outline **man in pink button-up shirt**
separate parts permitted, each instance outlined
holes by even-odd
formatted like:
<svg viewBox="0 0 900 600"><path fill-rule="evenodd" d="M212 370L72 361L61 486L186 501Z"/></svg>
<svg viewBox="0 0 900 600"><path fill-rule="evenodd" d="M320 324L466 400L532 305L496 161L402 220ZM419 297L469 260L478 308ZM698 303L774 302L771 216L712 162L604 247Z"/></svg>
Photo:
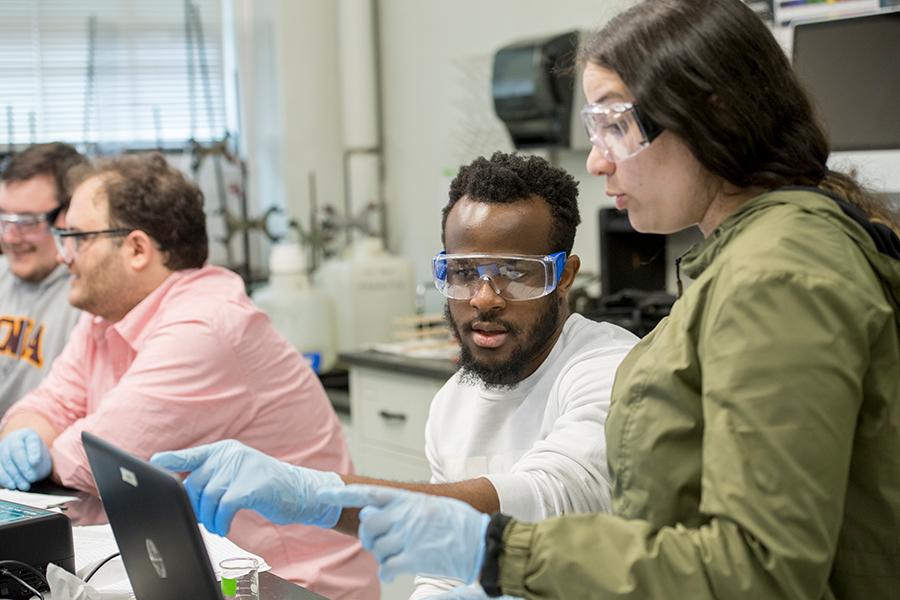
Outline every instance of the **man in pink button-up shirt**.
<svg viewBox="0 0 900 600"><path fill-rule="evenodd" d="M321 470L346 472L353 467L338 421L317 378L296 351L273 328L268 318L251 303L237 275L205 264L208 248L202 193L158 155L115 159L94 167L75 191L67 218L68 230L55 232L61 257L71 272L70 303L86 311L45 381L9 411L0 425L0 486L24 488L49 475L64 485L95 493L95 484L79 437L85 429L139 456L232 438L287 462ZM331 598L376 599L379 594L374 562L354 540L333 531L301 525L276 526L251 511L240 512L228 536L238 544L264 557L276 573Z"/></svg>

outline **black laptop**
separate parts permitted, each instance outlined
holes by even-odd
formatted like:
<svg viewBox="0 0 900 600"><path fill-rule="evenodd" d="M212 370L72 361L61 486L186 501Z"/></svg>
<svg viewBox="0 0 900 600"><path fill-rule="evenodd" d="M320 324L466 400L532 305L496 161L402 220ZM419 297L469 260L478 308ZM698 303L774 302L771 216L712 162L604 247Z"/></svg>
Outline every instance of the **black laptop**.
<svg viewBox="0 0 900 600"><path fill-rule="evenodd" d="M88 432L82 432L83 444L128 576L137 600L222 600L222 595L185 490L178 477L131 455Z"/></svg>

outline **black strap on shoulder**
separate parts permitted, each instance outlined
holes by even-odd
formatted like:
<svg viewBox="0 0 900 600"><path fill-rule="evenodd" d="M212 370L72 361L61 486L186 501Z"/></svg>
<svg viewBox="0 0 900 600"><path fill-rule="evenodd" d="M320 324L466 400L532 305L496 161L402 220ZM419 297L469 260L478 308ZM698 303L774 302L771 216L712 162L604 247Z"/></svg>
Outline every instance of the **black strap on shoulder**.
<svg viewBox="0 0 900 600"><path fill-rule="evenodd" d="M828 197L838 204L844 214L864 228L872 240L879 252L892 258L900 260L900 239L892 229L884 224L870 221L867 215L858 207L852 204L845 199L831 192L814 187L804 186L787 186L779 189L786 190L796 190L813 192Z"/></svg>

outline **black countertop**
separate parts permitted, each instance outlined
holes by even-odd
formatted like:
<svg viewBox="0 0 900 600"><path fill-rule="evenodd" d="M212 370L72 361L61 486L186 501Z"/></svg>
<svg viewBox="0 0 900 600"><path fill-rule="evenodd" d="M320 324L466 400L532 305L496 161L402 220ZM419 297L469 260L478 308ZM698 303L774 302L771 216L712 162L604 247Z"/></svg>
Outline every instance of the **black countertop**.
<svg viewBox="0 0 900 600"><path fill-rule="evenodd" d="M437 359L416 358L374 351L355 351L339 354L339 360L349 366L359 366L424 377L444 381L448 379L458 370L458 366L454 361Z"/></svg>

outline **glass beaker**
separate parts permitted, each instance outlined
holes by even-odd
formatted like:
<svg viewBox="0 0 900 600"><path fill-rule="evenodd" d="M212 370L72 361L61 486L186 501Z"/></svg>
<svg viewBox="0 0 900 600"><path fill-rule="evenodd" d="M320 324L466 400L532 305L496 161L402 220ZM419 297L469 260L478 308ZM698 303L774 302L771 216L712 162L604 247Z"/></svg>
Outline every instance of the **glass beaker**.
<svg viewBox="0 0 900 600"><path fill-rule="evenodd" d="M222 560L219 564L221 575L221 588L225 598L239 600L259 600L259 592L258 575L259 563L257 559L250 557L239 557Z"/></svg>

